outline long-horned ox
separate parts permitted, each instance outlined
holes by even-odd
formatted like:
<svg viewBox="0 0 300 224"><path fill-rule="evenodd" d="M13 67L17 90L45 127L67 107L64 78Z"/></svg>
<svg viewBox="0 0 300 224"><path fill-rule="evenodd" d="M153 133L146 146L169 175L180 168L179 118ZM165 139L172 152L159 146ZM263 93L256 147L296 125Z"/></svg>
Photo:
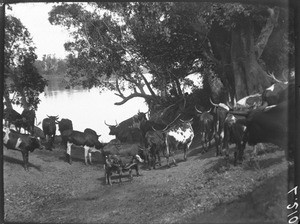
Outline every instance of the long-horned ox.
<svg viewBox="0 0 300 224"><path fill-rule="evenodd" d="M165 134L165 140L166 148L165 155L167 160L167 164L170 168L169 159L170 155L171 156L174 164L176 167L176 161L174 157L174 152L180 148L182 148L184 153L184 159L186 162L187 158L187 152L189 148L192 143L194 136L194 132L192 126L192 119L185 121L180 119L176 123L176 121L179 117L182 114L179 114L175 119L162 130L159 131L166 133ZM156 131L158 130L153 129Z"/></svg>
<svg viewBox="0 0 300 224"><path fill-rule="evenodd" d="M203 112L196 108L196 106L195 105L195 109L199 118L200 133L201 133L203 141L202 143L202 147L203 151L207 151L209 147L210 149L211 144L211 140L213 136L214 132L214 118L212 114L210 113L212 108L210 110L206 111Z"/></svg>

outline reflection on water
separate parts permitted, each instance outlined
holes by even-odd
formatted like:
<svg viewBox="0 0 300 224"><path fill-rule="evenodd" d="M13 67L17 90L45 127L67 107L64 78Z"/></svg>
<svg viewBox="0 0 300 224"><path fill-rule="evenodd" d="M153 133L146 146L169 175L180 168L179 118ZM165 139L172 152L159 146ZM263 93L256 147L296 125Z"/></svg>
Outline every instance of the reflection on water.
<svg viewBox="0 0 300 224"><path fill-rule="evenodd" d="M74 130L82 131L86 128L91 128L101 135L100 139L105 143L115 137L108 135L109 129L104 123L104 119L109 124L115 124L115 121L120 122L136 114L139 109L142 113L148 111L148 108L144 102L144 98L134 98L123 105L119 106L114 105L115 102L119 102L121 98L117 96L112 92L102 92L101 95L96 87L90 90L76 89L53 90L45 89L45 92L40 95L41 102L36 112L37 122L41 122L47 115L52 116L58 115L60 119L63 118L67 118L72 120ZM16 108L19 113L23 109ZM40 123L39 127L41 127Z"/></svg>

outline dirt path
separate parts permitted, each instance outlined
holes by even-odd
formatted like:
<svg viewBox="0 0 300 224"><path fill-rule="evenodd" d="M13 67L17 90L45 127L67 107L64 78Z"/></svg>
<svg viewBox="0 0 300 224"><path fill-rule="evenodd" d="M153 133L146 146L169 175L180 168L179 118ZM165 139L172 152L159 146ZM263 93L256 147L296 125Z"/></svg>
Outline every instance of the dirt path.
<svg viewBox="0 0 300 224"><path fill-rule="evenodd" d="M241 165L236 167L227 167L223 158L214 157L214 149L202 155L196 147L189 152L188 161L184 162L182 154L176 155L178 166L167 169L163 158L163 165L160 169L148 171L142 168L140 177L134 176L133 181L129 181L128 176L123 177L123 183L118 183L118 177L113 177L113 186L105 186L103 167L99 154L93 156L94 164L86 167L83 162L83 152L77 147L74 151L73 165L70 165L64 161L64 152L58 147L53 151L35 151L30 154L29 160L31 165L28 173L23 169L20 152L4 149L4 180L5 202L5 220L14 222L65 223L180 223L199 223L231 221L247 222L252 221L259 223L265 221L286 223L287 164L282 151L273 149L257 158L257 164L247 160Z"/></svg>

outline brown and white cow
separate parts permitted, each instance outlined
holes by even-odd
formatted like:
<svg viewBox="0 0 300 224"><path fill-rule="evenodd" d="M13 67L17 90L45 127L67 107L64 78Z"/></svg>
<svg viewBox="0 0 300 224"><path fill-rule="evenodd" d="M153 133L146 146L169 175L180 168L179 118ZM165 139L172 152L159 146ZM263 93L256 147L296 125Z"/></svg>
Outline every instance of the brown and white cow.
<svg viewBox="0 0 300 224"><path fill-rule="evenodd" d="M83 147L84 151L84 159L86 166L87 164L87 159L89 159L89 163L92 164L91 154L92 152L96 152L101 153L100 149L103 148L103 145L98 139L99 136L94 130L86 128L83 132L73 130L68 136L67 139L67 143L66 158L67 162L72 163L71 150L72 145Z"/></svg>
<svg viewBox="0 0 300 224"><path fill-rule="evenodd" d="M166 127L165 131L164 129L165 134L166 138L165 136L166 151L165 155L167 159L167 164L170 168L169 159L170 155L171 156L173 160L174 165L177 165L174 156L174 152L179 149L183 149L184 155L184 160L187 160L187 152L193 140L194 136L194 132L192 126L192 119L188 121L186 121L180 120L180 121L173 125L170 128Z"/></svg>

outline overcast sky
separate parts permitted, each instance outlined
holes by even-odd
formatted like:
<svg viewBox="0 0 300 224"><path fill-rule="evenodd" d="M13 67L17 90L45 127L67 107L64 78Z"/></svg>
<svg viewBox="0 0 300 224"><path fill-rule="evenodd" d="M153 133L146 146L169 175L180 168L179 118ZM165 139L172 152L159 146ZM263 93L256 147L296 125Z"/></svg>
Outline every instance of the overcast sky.
<svg viewBox="0 0 300 224"><path fill-rule="evenodd" d="M51 25L48 20L48 15L53 5L52 3L47 4L45 3L18 3L16 4L9 4L12 6L12 10L6 10L6 14L11 14L20 19L23 24L29 31L37 48L35 53L38 55L38 59L42 59L43 54L55 54L57 58L64 58L67 54L64 49L64 44L69 38L68 32L62 27L58 26Z"/></svg>

